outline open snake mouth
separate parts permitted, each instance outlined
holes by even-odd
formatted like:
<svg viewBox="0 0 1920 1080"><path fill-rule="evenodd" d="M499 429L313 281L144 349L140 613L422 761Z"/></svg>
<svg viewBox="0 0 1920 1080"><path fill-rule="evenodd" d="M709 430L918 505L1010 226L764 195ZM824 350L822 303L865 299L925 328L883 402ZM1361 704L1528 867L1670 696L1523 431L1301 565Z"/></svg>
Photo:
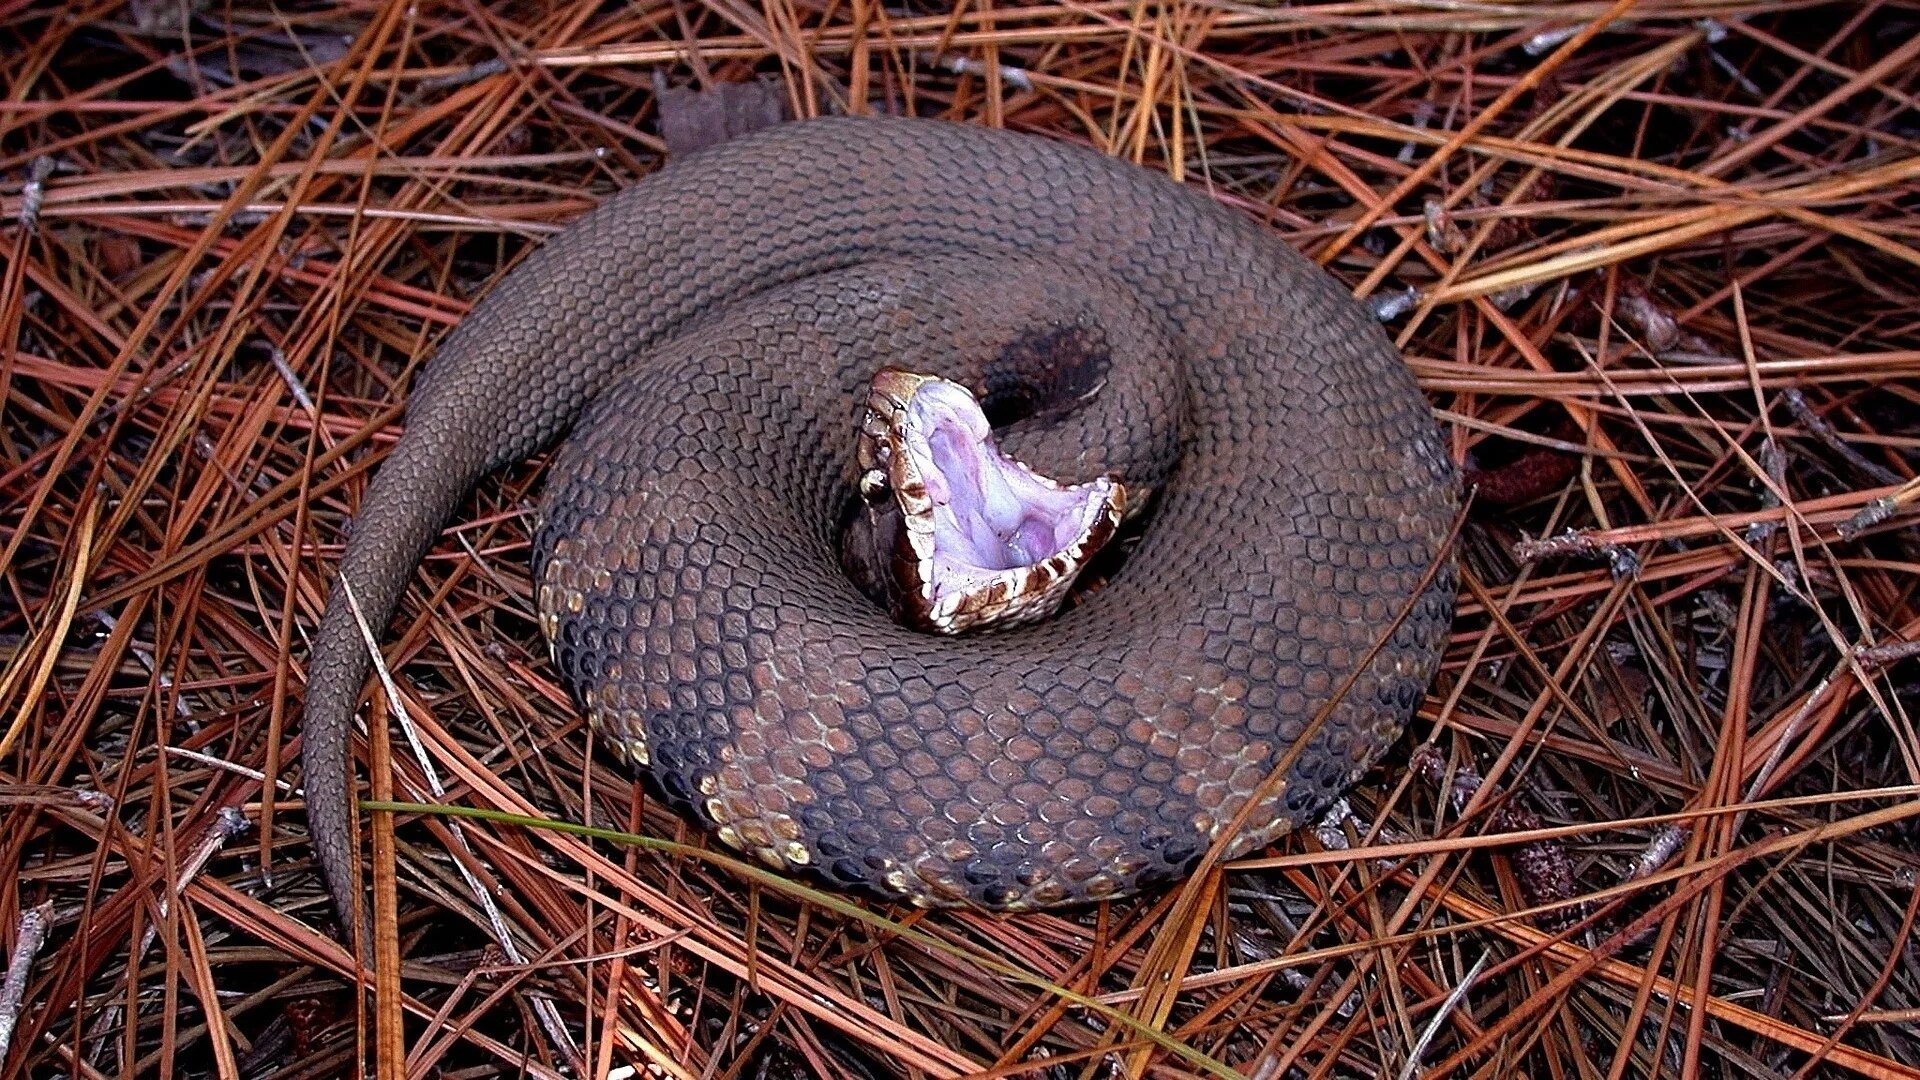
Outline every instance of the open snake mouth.
<svg viewBox="0 0 1920 1080"><path fill-rule="evenodd" d="M1114 535L1127 504L1125 485L1107 476L1074 486L1062 484L1001 453L994 443L990 424L972 394L957 382L885 368L872 381L859 447L860 491L871 507L891 501L900 519L892 569L902 619L919 628L946 634L1036 621L1054 613L1087 563Z"/></svg>

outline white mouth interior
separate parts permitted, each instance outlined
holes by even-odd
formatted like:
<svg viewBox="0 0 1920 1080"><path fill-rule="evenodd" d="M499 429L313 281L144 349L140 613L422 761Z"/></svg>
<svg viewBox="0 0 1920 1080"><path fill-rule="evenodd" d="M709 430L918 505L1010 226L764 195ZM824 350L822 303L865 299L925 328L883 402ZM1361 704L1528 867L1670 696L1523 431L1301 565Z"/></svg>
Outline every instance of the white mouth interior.
<svg viewBox="0 0 1920 1080"><path fill-rule="evenodd" d="M1110 511L1116 484L1107 478L1065 487L1001 453L992 441L990 424L970 394L962 386L936 379L921 386L907 405L902 444L930 505L932 547L929 579L935 608L945 598L1008 581L1017 586L1026 571L1063 555L1069 564L1081 561L1083 544Z"/></svg>

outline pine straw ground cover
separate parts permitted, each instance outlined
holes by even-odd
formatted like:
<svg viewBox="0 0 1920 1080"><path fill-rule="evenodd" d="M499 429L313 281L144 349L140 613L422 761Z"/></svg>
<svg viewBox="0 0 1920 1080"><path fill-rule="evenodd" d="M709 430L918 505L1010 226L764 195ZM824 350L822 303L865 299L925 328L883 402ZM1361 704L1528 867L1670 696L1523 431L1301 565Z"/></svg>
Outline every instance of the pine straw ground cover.
<svg viewBox="0 0 1920 1080"><path fill-rule="evenodd" d="M334 1076L363 1051L392 1076L1507 1076L1920 1076L1920 741L1914 725L1920 560L1912 532L1920 447L1920 10L1914 5L1661 0L1516 4L1390 0L1267 8L1223 0L879 5L868 0L390 3L0 0L0 568L0 895L6 1076ZM935 915L803 895L672 846L644 848L495 821L375 812L370 863L399 897L399 957L354 994L297 814L300 666L347 520L397 426L406 385L440 333L531 243L661 161L655 83L775 78L799 113L891 109L1049 133L1162 168L1263 220L1346 279L1397 335L1479 491L1461 532L1462 608L1443 671L1404 741L1325 826L1167 892L1053 916ZM484 483L422 570L387 647L410 726L370 746L376 794L587 823L705 845L590 742L531 624L525 552L538 462Z"/></svg>

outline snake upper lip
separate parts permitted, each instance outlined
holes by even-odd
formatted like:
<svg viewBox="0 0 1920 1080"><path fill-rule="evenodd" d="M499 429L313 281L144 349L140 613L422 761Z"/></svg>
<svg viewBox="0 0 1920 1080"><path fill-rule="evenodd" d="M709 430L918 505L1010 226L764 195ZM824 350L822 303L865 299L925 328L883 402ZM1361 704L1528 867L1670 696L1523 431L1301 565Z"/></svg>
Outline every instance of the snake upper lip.
<svg viewBox="0 0 1920 1080"><path fill-rule="evenodd" d="M1089 560L1114 534L1125 508L1125 485L1107 476L1073 485L1062 484L1003 454L995 445L988 420L967 388L943 379L887 368L873 378L861 442L862 491L871 501L891 497L902 513L904 549L896 565L909 623L945 634L1035 621L1054 613Z"/></svg>

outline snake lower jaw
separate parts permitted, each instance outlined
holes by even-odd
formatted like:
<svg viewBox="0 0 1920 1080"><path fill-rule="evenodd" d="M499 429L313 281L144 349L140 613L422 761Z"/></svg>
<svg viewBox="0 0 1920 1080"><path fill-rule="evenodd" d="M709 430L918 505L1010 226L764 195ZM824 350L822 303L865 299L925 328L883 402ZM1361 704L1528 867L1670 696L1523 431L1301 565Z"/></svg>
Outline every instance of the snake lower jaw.
<svg viewBox="0 0 1920 1080"><path fill-rule="evenodd" d="M1119 480L1103 476L1081 484L1061 484L999 451L984 412L968 389L948 380L885 368L874 377L860 434L860 488L883 553L867 573L891 578L883 588L897 617L910 627L950 635L1040 621L1057 611L1088 564L1115 535L1128 507L1128 490Z"/></svg>

